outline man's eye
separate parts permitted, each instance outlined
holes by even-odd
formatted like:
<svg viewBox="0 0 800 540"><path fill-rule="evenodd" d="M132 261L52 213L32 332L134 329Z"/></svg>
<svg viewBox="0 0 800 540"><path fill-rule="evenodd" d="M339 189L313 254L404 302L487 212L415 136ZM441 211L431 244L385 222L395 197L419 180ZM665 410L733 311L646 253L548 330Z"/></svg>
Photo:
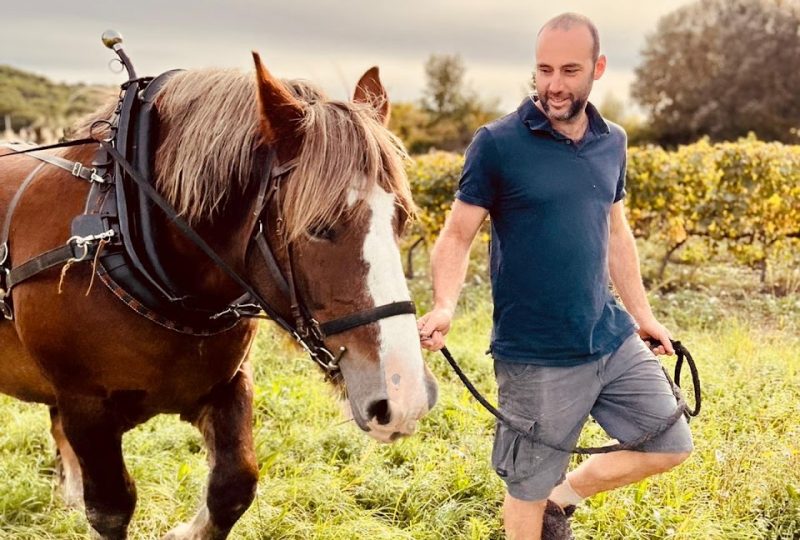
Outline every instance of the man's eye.
<svg viewBox="0 0 800 540"><path fill-rule="evenodd" d="M331 242L335 240L335 232L333 227L327 226L313 226L308 229L307 232L309 236L316 240L326 241Z"/></svg>

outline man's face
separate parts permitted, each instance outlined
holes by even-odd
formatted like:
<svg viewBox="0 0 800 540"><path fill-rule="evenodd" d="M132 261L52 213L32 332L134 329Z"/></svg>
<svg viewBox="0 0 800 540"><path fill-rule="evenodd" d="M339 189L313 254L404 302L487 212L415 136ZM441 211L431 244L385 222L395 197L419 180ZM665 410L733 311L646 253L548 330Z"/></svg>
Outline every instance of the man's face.
<svg viewBox="0 0 800 540"><path fill-rule="evenodd" d="M593 85L593 81L599 79L605 68L606 58L601 55L595 63L593 59L593 39L587 26L576 24L567 30L556 28L543 30L538 39L536 53L537 62L536 69L536 89L544 111L550 119L559 122L570 122L576 120L584 109Z"/></svg>

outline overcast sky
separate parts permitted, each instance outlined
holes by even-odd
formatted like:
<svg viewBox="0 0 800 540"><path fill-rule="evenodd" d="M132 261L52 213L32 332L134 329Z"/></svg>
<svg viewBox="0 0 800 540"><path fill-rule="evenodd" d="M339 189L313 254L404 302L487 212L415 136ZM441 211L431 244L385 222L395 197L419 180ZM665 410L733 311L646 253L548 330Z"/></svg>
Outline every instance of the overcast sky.
<svg viewBox="0 0 800 540"><path fill-rule="evenodd" d="M140 75L154 75L175 67L190 68L212 66L251 68L250 50L259 51L267 67L279 77L310 79L322 85L333 97L345 97L366 68L377 64L392 100L418 100L424 85L424 62L431 53L461 54L467 69L467 82L485 98L498 98L504 111L514 108L524 94L533 65L535 34L547 19L564 11L575 11L593 18L600 31L602 52L608 56L608 71L596 85L591 99L599 104L609 91L622 100L628 99L628 89L646 34L651 33L660 17L685 4L688 0L571 0L547 3L535 0L413 0L401 1L365 0L230 0L225 2L205 0L22 0L6 4L0 17L0 62L66 82L121 83L122 75L112 73L106 65L113 54L101 45L100 36L108 27L120 31L125 39L125 48Z"/></svg>

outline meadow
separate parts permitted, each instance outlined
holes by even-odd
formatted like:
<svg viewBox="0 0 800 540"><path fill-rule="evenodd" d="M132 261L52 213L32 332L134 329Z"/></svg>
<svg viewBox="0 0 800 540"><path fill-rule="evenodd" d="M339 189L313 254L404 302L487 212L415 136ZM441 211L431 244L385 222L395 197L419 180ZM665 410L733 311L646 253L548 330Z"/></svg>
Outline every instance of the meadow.
<svg viewBox="0 0 800 540"><path fill-rule="evenodd" d="M703 413L691 423L697 449L688 462L670 473L587 501L576 514L573 526L578 539L800 539L800 317L800 288L794 280L777 295L765 290L755 271L725 263L706 263L700 266L672 265L670 286L650 294L655 311L697 359L703 381ZM489 465L494 421L468 394L439 354L425 355L440 384L440 399L434 410L422 420L418 434L388 447L370 440L350 422L343 422L336 398L312 364L268 323L264 322L252 354L256 372L255 426L260 475L257 498L233 531L231 538L348 540L353 539L502 539L500 510L504 487ZM66 508L54 490L54 453L46 408L0 397L0 539L79 539L89 535L83 512ZM132 539L158 538L177 523L192 516L200 501L207 473L204 448L197 430L173 417L160 416L127 434L123 442L129 470L137 482L139 501L129 532ZM448 345L482 392L491 397L495 392L491 358L484 355L490 328L489 288L479 258L465 289ZM424 274L410 283L421 310L429 306L429 284ZM606 439L596 425L589 423L581 443L602 444ZM674 358L664 358L670 370Z"/></svg>

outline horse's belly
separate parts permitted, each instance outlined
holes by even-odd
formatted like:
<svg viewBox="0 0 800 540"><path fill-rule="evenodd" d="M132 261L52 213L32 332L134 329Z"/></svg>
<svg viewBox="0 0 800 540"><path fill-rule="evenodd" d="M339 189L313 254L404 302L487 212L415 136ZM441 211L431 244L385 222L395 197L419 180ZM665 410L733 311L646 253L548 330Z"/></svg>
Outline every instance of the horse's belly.
<svg viewBox="0 0 800 540"><path fill-rule="evenodd" d="M12 324L6 321L0 321L0 393L7 394L22 400L52 404L56 403L51 383L45 378L36 362L23 347L18 338Z"/></svg>

